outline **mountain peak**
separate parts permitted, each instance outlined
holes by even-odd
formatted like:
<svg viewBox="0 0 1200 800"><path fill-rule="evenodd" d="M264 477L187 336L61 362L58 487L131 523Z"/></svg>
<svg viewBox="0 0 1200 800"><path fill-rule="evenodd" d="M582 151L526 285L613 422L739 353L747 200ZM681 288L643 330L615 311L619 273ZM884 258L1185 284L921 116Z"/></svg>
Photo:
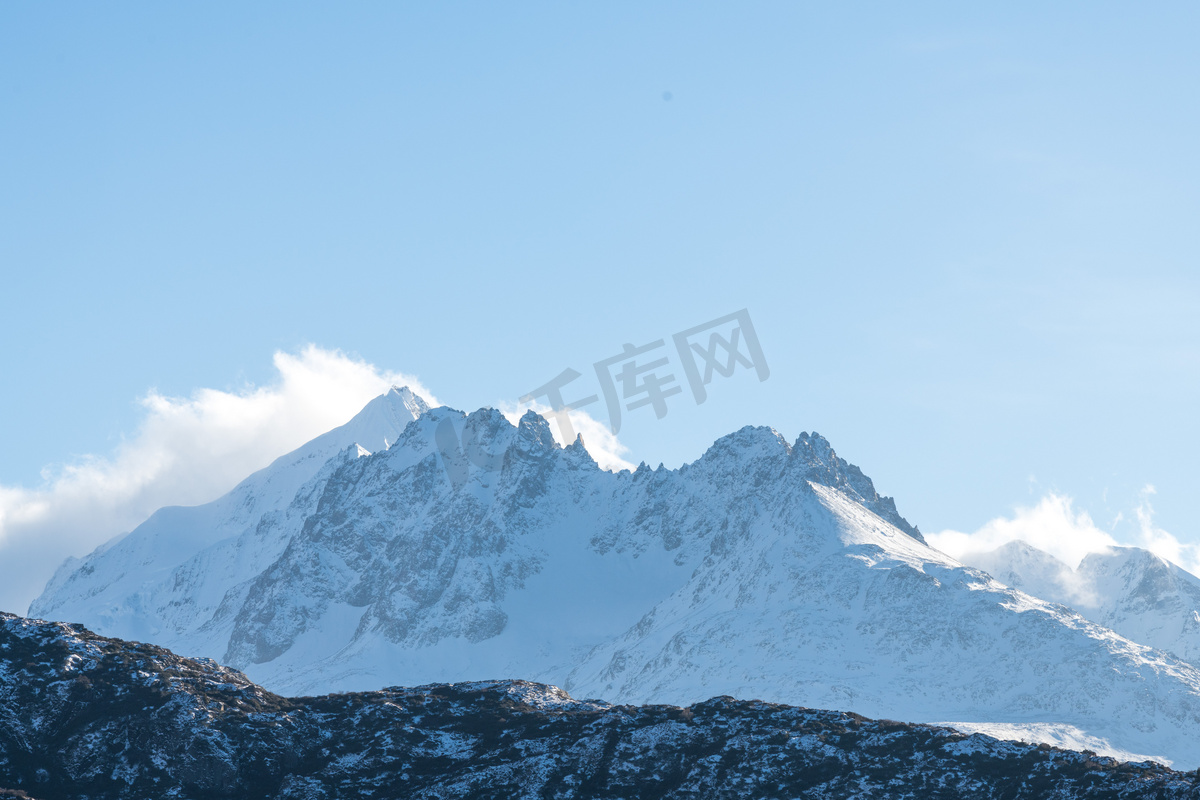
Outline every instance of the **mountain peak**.
<svg viewBox="0 0 1200 800"><path fill-rule="evenodd" d="M518 430L518 440L523 450L532 451L551 451L557 446L547 420L530 408L520 419L517 426Z"/></svg>
<svg viewBox="0 0 1200 800"><path fill-rule="evenodd" d="M1011 557L1021 557L1052 566L1058 569L1070 569L1069 565L1053 555L1034 546L1022 539L1015 539L998 546L993 552Z"/></svg>
<svg viewBox="0 0 1200 800"><path fill-rule="evenodd" d="M920 542L926 542L918 529L900 516L891 497L879 495L871 479L857 466L838 456L827 439L815 431L800 434L789 450L793 468L800 468L805 479L858 496L866 507Z"/></svg>
<svg viewBox="0 0 1200 800"><path fill-rule="evenodd" d="M411 390L407 385L403 386L397 386L393 385L385 395L390 399L398 400L411 414L415 418L428 411L430 407L427 401L422 397Z"/></svg>
<svg viewBox="0 0 1200 800"><path fill-rule="evenodd" d="M773 458L789 455L791 448L784 437L772 428L765 426L754 426L748 425L716 440L702 456L701 461L711 461L715 459L758 457Z"/></svg>
<svg viewBox="0 0 1200 800"><path fill-rule="evenodd" d="M1079 570L1090 569L1094 571L1107 570L1128 566L1156 569L1166 569L1170 566L1169 562L1147 549L1129 546L1111 546L1106 549L1090 553L1084 557L1079 566Z"/></svg>
<svg viewBox="0 0 1200 800"><path fill-rule="evenodd" d="M575 440L563 449L563 457L566 463L573 468L577 469L587 467L598 469L598 464L588 451L584 442L582 435L577 433Z"/></svg>

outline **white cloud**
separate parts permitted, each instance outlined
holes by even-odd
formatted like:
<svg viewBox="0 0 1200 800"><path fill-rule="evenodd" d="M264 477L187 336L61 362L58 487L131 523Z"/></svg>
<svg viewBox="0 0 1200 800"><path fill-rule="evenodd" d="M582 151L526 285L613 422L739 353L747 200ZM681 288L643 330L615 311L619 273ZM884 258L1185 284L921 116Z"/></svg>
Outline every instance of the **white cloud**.
<svg viewBox="0 0 1200 800"><path fill-rule="evenodd" d="M1141 500L1136 510L1139 540L1137 545L1149 550L1181 567L1195 575L1200 575L1200 544L1180 542L1174 535L1153 525L1153 509L1149 498L1156 493L1155 486L1148 484L1141 491Z"/></svg>
<svg viewBox="0 0 1200 800"><path fill-rule="evenodd" d="M609 471L632 470L635 466L621 457L630 451L606 425L580 410L572 410L567 413L575 433L582 436L585 448L601 468ZM551 407L539 402L518 404L502 404L499 410L514 425L526 411L531 409L548 420L550 429L556 441L563 447L571 443L565 440L562 430Z"/></svg>
<svg viewBox="0 0 1200 800"><path fill-rule="evenodd" d="M310 345L298 354L278 352L274 357L276 376L269 385L234 391L199 389L187 398L167 397L153 390L140 400L144 413L137 430L106 456L85 456L70 464L43 470L44 485L34 489L0 486L0 609L22 613L66 556L82 556L106 540L130 530L162 506L200 504L217 498L250 474L316 436L347 421L371 399L394 385L407 385L433 405L440 404L430 391L412 376L383 370L337 351ZM580 410L569 416L592 456L604 470L632 469L633 465L621 458L628 450L604 425ZM550 419L555 438L565 445L548 407L535 403L534 410ZM514 423L530 405L501 409Z"/></svg>
<svg viewBox="0 0 1200 800"><path fill-rule="evenodd" d="M408 385L436 406L436 399L413 377L382 370L339 352L310 345L297 355L279 352L273 357L277 375L270 385L231 392L201 388L189 398L173 398L151 391L140 401L145 413L137 431L106 457L89 456L55 470L43 471L47 483L36 489L0 486L0 609L22 612L66 555L82 555L107 539L133 528L161 506L198 504L217 498L251 473L316 436L347 421L371 399L394 385Z"/></svg>
<svg viewBox="0 0 1200 800"><path fill-rule="evenodd" d="M1099 551L1118 544L1110 534L1097 527L1085 511L1075 511L1071 497L1050 492L1037 505L1030 507L1017 507L1012 518L1000 517L990 521L972 534L951 530L924 535L931 545L960 560L969 554L989 551L1014 540L1021 540L1054 556L1074 569L1087 553Z"/></svg>
<svg viewBox="0 0 1200 800"><path fill-rule="evenodd" d="M1071 497L1054 493L1044 496L1034 507L1017 507L1012 516L993 519L972 533L949 530L925 535L929 544L958 559L972 564L972 555L987 552L1014 540L1021 540L1058 558L1073 570L1088 553L1102 551L1113 546L1137 546L1148 550L1200 576L1200 545L1181 542L1177 537L1153 524L1153 509L1149 498L1156 493L1152 484L1142 489L1140 502L1135 512L1138 523L1137 535L1133 541L1118 541L1113 535L1097 526L1086 511L1076 511ZM1119 513L1113 522L1113 528L1125 518Z"/></svg>

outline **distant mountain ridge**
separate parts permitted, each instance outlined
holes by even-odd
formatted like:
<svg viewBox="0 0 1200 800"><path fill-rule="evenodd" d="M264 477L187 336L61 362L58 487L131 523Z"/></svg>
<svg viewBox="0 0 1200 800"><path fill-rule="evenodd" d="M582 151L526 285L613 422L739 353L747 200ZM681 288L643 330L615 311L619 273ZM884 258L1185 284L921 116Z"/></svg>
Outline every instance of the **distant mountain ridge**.
<svg viewBox="0 0 1200 800"><path fill-rule="evenodd" d="M678 469L600 470L581 442L557 446L546 421L530 411L514 426L496 410L415 409L386 450L370 452L342 438L326 462L289 480L300 488L287 503L274 496L253 523L217 521L200 541L203 550L139 562L130 554L169 552L170 525L157 518L60 575L30 610L37 615L83 622L105 634L137 638L234 665L276 692L310 693L504 677L534 679L614 702L687 704L722 694L916 721L957 723L1040 740L1064 741L1127 758L1156 757L1187 768L1200 763L1200 671L1170 655L1136 644L1063 608L1009 588L931 548L871 481L814 432L789 442L773 429L748 427L717 440L699 459ZM445 444L471 442L476 458Z"/></svg>
<svg viewBox="0 0 1200 800"><path fill-rule="evenodd" d="M1114 547L1086 555L1076 569L1018 539L992 551L964 556L964 561L987 571L1004 583L1044 599L1069 606L1090 620L1109 628L1130 639L1167 652L1200 667L1200 579L1149 551L1134 547Z"/></svg>

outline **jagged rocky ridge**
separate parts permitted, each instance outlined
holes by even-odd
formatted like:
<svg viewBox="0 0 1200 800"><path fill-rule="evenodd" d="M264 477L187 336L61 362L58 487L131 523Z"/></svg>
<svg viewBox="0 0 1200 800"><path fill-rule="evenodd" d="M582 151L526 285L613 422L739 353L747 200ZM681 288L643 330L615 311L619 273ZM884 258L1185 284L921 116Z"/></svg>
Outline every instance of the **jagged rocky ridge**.
<svg viewBox="0 0 1200 800"><path fill-rule="evenodd" d="M1169 655L1130 641L1065 609L1011 589L929 547L871 482L814 433L789 442L770 428L747 428L718 440L699 460L680 468L611 473L599 469L580 441L559 448L542 418L529 413L514 426L492 408L467 414L442 407L418 413L388 448L370 454L353 443L313 472L286 507L276 507L177 561L129 559L172 533L161 521L68 568L33 606L34 615L84 622L104 634L138 638L231 663L276 692L307 693L519 676L614 702L689 704L720 694L852 711L868 716L949 723L1136 758L1152 756L1189 769L1200 763L1200 670Z"/></svg>
<svg viewBox="0 0 1200 800"><path fill-rule="evenodd" d="M577 701L555 687L521 681L494 681L299 698L282 698L251 683L243 674L210 661L188 660L159 647L99 637L83 628L0 614L0 787L38 798L236 798L651 797L960 798L1200 798L1197 773L1178 773L1154 763L1131 764L1089 754L1007 742L936 727L871 720L852 714L721 697L688 706L615 706L597 701Z"/></svg>

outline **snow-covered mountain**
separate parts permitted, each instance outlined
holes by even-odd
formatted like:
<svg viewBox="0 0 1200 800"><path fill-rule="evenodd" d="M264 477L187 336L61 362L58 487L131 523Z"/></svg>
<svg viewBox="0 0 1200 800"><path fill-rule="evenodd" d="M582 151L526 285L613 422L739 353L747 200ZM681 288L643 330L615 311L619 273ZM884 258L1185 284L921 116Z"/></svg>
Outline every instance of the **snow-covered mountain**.
<svg viewBox="0 0 1200 800"><path fill-rule="evenodd" d="M492 408L471 415L441 407L418 415L387 449L368 454L353 444L310 473L289 505L263 514L253 528L209 535L205 549L138 582L127 577L126 558L107 558L124 540L59 576L32 608L34 614L82 622L104 634L136 637L143 623L156 644L233 664L274 691L315 692L517 676L565 686L575 695L619 702L690 703L723 694L917 721L949 722L1132 757L1155 756L1188 768L1200 763L1200 671L1168 655L1128 640L1065 609L1016 591L930 548L861 471L840 458L817 433L789 442L770 428L746 428L718 440L700 459L677 470L602 471L579 440L564 449L554 442L545 419L529 412L515 426ZM161 522L131 535L148 551L171 530Z"/></svg>
<svg viewBox="0 0 1200 800"><path fill-rule="evenodd" d="M1200 667L1200 579L1149 551L1134 547L1114 547L1085 556L1076 569L1018 539L991 551L965 556L963 560L986 571L1005 584L1050 601L1070 606L1088 619L1105 626L1130 639L1168 652Z"/></svg>

